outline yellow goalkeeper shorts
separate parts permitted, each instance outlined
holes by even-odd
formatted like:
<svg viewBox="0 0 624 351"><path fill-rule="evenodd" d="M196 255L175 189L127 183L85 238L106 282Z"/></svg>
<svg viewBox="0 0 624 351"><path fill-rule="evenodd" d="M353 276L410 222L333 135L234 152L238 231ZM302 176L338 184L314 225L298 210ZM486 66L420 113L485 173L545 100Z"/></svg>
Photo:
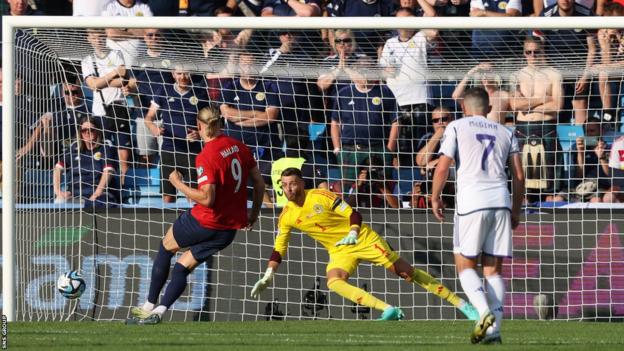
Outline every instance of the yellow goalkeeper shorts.
<svg viewBox="0 0 624 351"><path fill-rule="evenodd" d="M368 230L363 233L361 232L356 245L343 245L329 251L329 261L326 268L326 272L338 268L347 272L351 276L355 271L360 261L367 261L376 265L380 265L389 268L399 259L399 255L390 247L386 241L382 238L373 230Z"/></svg>

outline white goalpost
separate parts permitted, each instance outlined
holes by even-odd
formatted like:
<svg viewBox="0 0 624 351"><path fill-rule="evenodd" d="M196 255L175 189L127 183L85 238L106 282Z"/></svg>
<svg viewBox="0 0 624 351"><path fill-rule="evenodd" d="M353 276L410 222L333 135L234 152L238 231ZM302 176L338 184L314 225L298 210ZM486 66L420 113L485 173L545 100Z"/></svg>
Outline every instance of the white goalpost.
<svg viewBox="0 0 624 351"><path fill-rule="evenodd" d="M260 220L251 231L239 231L233 244L190 274L188 288L165 318L180 321L315 319L375 319L375 312L342 299L325 287L326 250L304 235L293 233L285 261L273 282L258 301L248 297L252 286L264 271L273 246L280 209L279 192L269 181L276 170L275 161L285 156L304 159L311 168L310 183L325 186L347 198L400 255L464 297L454 271L452 248L452 222L440 224L431 216L427 198L434 151L422 152L426 164L418 166L416 156L435 132L430 116L441 111L452 117L461 118L459 85L496 84L496 94L521 94L519 72L525 65L523 39L529 30L540 44L545 31L583 29L591 36L602 29L623 29L623 17L551 18L536 17L484 18L376 17L372 18L226 17L4 17L2 21L2 312L8 321L66 320L125 320L130 308L146 301L152 263L164 233L178 215L193 205L172 193L173 203L162 196L167 166L194 171L192 124L183 117L203 105L226 105L241 110L276 110L274 118L250 128L240 120L227 118L226 131L251 146L270 186ZM536 124L516 119L521 112L507 105L499 114L523 138L525 171L533 176L522 224L514 233L514 255L504 265L507 288L505 319L617 320L624 317L624 208L619 203L593 204L590 199L616 191L621 175L608 170L606 179L591 178L606 158L579 167L575 137L584 138L588 148L603 142L613 148L624 132L624 58L608 56L598 48L592 63L604 68L591 70L579 49L567 47L564 56L546 56L564 86L586 76L589 86L582 115L570 104L580 96L561 90L561 107L541 113L554 117L536 127L554 133L539 140L523 133ZM465 317L452 306L415 285L408 284L379 267L361 264L351 282L405 310L408 319L461 319ZM409 67L383 57L383 45L401 29L436 29L435 39L423 43L424 58L409 57L423 67ZM407 124L402 102L389 79L407 79L427 90L423 125ZM516 42L477 56L463 38L470 38L473 30L514 30ZM80 269L86 282L86 292L77 300L64 299L54 286L60 273ZM145 36L109 39L103 29L158 29L159 44L148 43ZM98 89L89 89L86 77L102 77L124 65L126 72ZM82 132L100 135L99 151L84 155ZM336 43L345 44L347 39L355 42L342 71ZM105 188L105 198L91 192L109 167L115 170ZM178 71L187 75L190 95L172 93L181 85L171 73ZM394 123L411 132L399 135L390 149L388 139ZM126 162L114 144L127 139L131 156ZM466 76L475 65L488 61L491 67ZM356 80L366 81L368 92L356 92ZM595 137L586 130L593 122L602 131ZM89 128L79 125L85 116L95 116ZM371 127L362 138L362 122L367 117ZM158 106L155 116L147 117L151 106ZM413 55L414 46L405 46L405 55ZM352 36L334 42L339 33ZM444 191L452 205L452 189ZM551 98L549 91L537 106ZM160 138L151 134L163 128ZM71 199L58 194L72 193ZM527 80L545 79L537 75Z"/></svg>

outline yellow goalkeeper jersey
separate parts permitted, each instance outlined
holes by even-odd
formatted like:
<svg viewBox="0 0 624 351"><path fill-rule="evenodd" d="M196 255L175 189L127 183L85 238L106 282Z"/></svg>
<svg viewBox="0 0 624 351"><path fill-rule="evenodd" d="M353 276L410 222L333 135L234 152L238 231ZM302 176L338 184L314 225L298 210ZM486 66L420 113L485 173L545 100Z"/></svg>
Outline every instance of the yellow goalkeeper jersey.
<svg viewBox="0 0 624 351"><path fill-rule="evenodd" d="M274 250L280 253L281 257L285 257L291 232L293 228L305 233L323 245L330 253L338 248L333 245L349 233L350 227L350 219L353 209L337 195L329 191L320 189L313 189L311 190L306 190L306 196L304 204L300 207L291 201L286 204L281 213L278 223L278 234L275 241ZM359 237L363 237L371 230L368 225L362 224L360 231Z"/></svg>

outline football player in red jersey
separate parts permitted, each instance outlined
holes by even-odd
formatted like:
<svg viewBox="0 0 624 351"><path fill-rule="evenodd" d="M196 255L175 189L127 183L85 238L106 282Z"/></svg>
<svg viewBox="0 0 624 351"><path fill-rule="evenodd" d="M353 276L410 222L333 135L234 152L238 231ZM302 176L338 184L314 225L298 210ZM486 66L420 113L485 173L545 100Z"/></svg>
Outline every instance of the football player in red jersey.
<svg viewBox="0 0 624 351"><path fill-rule="evenodd" d="M250 228L258 218L264 192L265 184L251 152L244 144L237 140L222 134L222 119L217 109L211 107L200 110L197 117L199 132L205 145L195 160L198 177L198 185L197 190L185 184L180 173L174 170L168 178L174 187L196 203L192 209L183 213L168 230L161 244L153 266L150 287L147 301L140 307L131 308L132 317L127 320L126 324L158 324L169 307L173 304L186 288L188 275L201 263L214 254L230 245L235 236L237 229ZM158 306L158 298L169 273L171 257L182 248L189 248L178 259L174 266L171 279ZM247 215L247 188L249 178L253 186L253 206Z"/></svg>

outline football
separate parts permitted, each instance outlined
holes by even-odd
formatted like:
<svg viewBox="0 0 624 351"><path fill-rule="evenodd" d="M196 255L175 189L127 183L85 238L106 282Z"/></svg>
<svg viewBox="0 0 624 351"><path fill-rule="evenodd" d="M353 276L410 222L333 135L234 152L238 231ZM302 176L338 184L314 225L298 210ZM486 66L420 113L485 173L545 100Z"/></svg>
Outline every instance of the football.
<svg viewBox="0 0 624 351"><path fill-rule="evenodd" d="M551 319L555 316L553 302L551 297L545 294L538 294L533 299L533 304L535 312L540 320L547 320Z"/></svg>
<svg viewBox="0 0 624 351"><path fill-rule="evenodd" d="M80 297L86 288L86 284L80 273L77 271L72 271L61 274L57 281L57 288L60 293L65 297L69 299L75 299Z"/></svg>

